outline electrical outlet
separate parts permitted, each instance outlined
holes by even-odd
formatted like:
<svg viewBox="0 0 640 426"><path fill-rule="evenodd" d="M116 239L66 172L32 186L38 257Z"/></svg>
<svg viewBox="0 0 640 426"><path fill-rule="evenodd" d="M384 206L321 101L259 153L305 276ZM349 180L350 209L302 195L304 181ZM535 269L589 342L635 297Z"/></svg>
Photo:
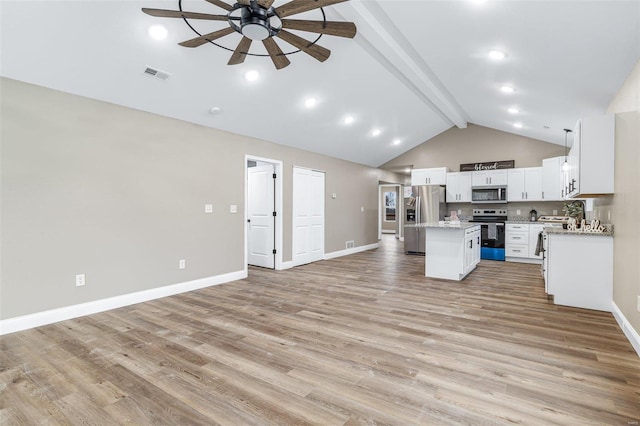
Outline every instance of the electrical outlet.
<svg viewBox="0 0 640 426"><path fill-rule="evenodd" d="M179 262L179 269L185 269L186 267L186 260L184 259L180 259Z"/></svg>
<svg viewBox="0 0 640 426"><path fill-rule="evenodd" d="M75 278L75 282L77 287L86 285L85 284L85 274L77 274Z"/></svg>
<svg viewBox="0 0 640 426"><path fill-rule="evenodd" d="M462 214L462 210L460 209L458 209L457 212L458 215L461 215Z"/></svg>
<svg viewBox="0 0 640 426"><path fill-rule="evenodd" d="M521 214L521 210L519 209L516 210L516 215L520 216Z"/></svg>
<svg viewBox="0 0 640 426"><path fill-rule="evenodd" d="M611 212L609 209L607 212L607 219L610 224L611 221Z"/></svg>
<svg viewBox="0 0 640 426"><path fill-rule="evenodd" d="M231 213L235 213L233 214L237 213L238 210L237 205L230 205L230 206L229 212Z"/></svg>
<svg viewBox="0 0 640 426"><path fill-rule="evenodd" d="M211 204L205 204L205 213L213 213L213 205Z"/></svg>
<svg viewBox="0 0 640 426"><path fill-rule="evenodd" d="M552 213L554 215L552 216L557 216L558 214L558 210L556 209L554 209Z"/></svg>
<svg viewBox="0 0 640 426"><path fill-rule="evenodd" d="M640 295L638 296L637 297L637 311L640 312Z"/></svg>

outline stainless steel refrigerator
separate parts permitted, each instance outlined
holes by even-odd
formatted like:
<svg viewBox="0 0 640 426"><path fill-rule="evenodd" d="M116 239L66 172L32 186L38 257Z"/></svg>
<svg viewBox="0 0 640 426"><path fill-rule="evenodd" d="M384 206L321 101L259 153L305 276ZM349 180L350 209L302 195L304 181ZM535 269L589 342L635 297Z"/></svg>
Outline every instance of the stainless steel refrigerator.
<svg viewBox="0 0 640 426"><path fill-rule="evenodd" d="M447 206L445 202L445 188L441 186L423 186L404 187L404 209L405 213L404 228L404 245L405 253L410 254L425 254L425 233L426 229L423 224L436 222L443 220L447 212Z"/></svg>

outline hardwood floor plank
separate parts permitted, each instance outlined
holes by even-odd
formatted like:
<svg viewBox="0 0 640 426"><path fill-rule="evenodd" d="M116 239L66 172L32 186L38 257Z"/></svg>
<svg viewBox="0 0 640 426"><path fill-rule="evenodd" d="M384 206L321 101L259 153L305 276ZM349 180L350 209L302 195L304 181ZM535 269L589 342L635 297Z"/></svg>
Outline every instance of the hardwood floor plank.
<svg viewBox="0 0 640 426"><path fill-rule="evenodd" d="M553 305L545 294L539 265L484 261L462 282L424 278L424 257L405 255L394 236L386 236L378 249L281 271L251 268L246 279L0 337L0 425L63 424L214 425L314 424L319 425L382 425L617 424L626 425L640 422L640 360L610 313Z"/></svg>

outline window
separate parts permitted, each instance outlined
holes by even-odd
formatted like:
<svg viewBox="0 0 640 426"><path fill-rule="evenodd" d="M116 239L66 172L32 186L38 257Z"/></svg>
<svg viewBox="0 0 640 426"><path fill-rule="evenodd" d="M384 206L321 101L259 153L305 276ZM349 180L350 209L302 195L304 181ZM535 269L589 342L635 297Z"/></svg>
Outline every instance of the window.
<svg viewBox="0 0 640 426"><path fill-rule="evenodd" d="M385 208L385 221L390 222L395 222L396 218L396 191L392 192L384 192Z"/></svg>

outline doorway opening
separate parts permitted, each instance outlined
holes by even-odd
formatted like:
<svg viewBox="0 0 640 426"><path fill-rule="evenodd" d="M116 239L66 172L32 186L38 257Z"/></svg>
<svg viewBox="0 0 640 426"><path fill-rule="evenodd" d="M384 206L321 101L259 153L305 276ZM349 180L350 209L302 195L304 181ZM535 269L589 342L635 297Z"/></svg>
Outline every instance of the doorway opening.
<svg viewBox="0 0 640 426"><path fill-rule="evenodd" d="M256 266L278 270L282 269L282 249L283 243L282 226L282 161L248 155L245 158L245 265L248 273L248 265Z"/></svg>
<svg viewBox="0 0 640 426"><path fill-rule="evenodd" d="M399 184L379 184L379 197L378 208L379 212L378 223L378 240L382 240L382 234L394 234L396 239L402 239L403 224L402 219L403 211L402 213L403 201L402 186Z"/></svg>

